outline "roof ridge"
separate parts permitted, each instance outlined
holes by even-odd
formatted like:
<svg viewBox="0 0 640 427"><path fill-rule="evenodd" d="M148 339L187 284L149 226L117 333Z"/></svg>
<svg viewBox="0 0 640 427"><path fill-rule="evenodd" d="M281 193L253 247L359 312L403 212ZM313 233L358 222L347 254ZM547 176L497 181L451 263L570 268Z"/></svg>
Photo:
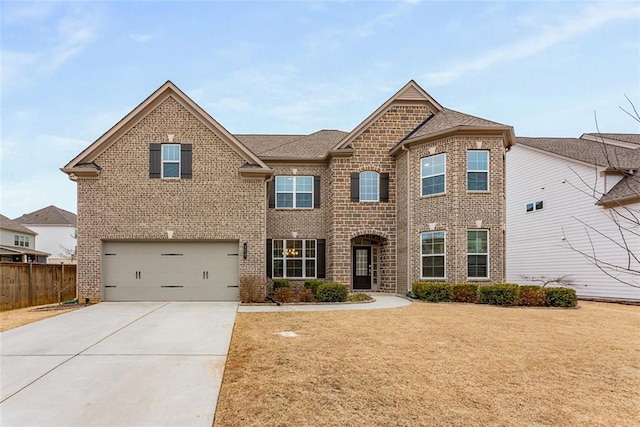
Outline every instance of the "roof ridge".
<svg viewBox="0 0 640 427"><path fill-rule="evenodd" d="M481 117L466 113L460 111L445 107L444 106L442 111L446 110L469 117L470 117L487 122L503 126L505 126L504 124L483 118Z"/></svg>

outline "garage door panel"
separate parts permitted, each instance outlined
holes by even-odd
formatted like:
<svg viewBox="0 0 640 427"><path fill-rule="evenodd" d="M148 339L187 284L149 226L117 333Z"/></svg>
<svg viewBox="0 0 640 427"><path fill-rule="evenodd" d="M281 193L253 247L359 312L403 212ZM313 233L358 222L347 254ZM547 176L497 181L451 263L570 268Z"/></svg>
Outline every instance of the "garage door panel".
<svg viewBox="0 0 640 427"><path fill-rule="evenodd" d="M216 301L237 300L239 296L238 287L238 242L103 242L103 272L106 301L134 301L138 300L157 301Z"/></svg>

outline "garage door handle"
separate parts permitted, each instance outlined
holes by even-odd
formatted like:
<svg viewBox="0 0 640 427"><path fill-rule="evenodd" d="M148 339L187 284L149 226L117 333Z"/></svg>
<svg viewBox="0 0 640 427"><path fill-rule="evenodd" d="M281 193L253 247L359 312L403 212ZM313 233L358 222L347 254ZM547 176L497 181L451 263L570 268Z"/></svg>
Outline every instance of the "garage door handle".
<svg viewBox="0 0 640 427"><path fill-rule="evenodd" d="M185 286L181 285L161 285L162 288L182 288Z"/></svg>
<svg viewBox="0 0 640 427"><path fill-rule="evenodd" d="M118 286L114 285L105 285L105 288L115 288Z"/></svg>
<svg viewBox="0 0 640 427"><path fill-rule="evenodd" d="M237 288L240 286L238 285L229 285L226 287L231 288Z"/></svg>
<svg viewBox="0 0 640 427"><path fill-rule="evenodd" d="M203 271L203 279L208 279L208 271Z"/></svg>

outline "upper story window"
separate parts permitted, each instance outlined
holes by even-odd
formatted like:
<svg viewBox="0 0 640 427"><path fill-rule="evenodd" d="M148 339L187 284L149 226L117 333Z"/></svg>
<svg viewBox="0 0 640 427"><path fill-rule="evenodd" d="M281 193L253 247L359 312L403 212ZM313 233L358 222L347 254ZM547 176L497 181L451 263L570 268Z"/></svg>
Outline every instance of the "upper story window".
<svg viewBox="0 0 640 427"><path fill-rule="evenodd" d="M180 178L180 144L163 144L162 147L162 178Z"/></svg>
<svg viewBox="0 0 640 427"><path fill-rule="evenodd" d="M468 278L488 278L489 266L489 241L488 230L467 230L467 246Z"/></svg>
<svg viewBox="0 0 640 427"><path fill-rule="evenodd" d="M445 231L439 231L435 232L426 232L421 234L421 279L445 278L446 263L445 262L446 257L445 250Z"/></svg>
<svg viewBox="0 0 640 427"><path fill-rule="evenodd" d="M149 145L149 178L178 179L188 179L192 178L192 144L165 144L153 143Z"/></svg>
<svg viewBox="0 0 640 427"><path fill-rule="evenodd" d="M28 236L14 235L14 246L29 247L29 240L30 240Z"/></svg>
<svg viewBox="0 0 640 427"><path fill-rule="evenodd" d="M360 172L359 186L360 184L360 201L371 201L375 202L379 201L379 177L378 173L371 171Z"/></svg>
<svg viewBox="0 0 640 427"><path fill-rule="evenodd" d="M427 157L421 159L421 180L422 188L421 195L425 196L445 193L446 183L446 153Z"/></svg>
<svg viewBox="0 0 640 427"><path fill-rule="evenodd" d="M488 191L489 187L489 181L488 177L489 167L489 151L469 150L467 153L467 191Z"/></svg>
<svg viewBox="0 0 640 427"><path fill-rule="evenodd" d="M541 210L544 208L544 204L543 201L537 201L534 203L527 203L526 208L526 212L531 212Z"/></svg>
<svg viewBox="0 0 640 427"><path fill-rule="evenodd" d="M314 176L277 176L275 180L275 188L276 194L275 207L282 209L309 209L313 208L314 184Z"/></svg>

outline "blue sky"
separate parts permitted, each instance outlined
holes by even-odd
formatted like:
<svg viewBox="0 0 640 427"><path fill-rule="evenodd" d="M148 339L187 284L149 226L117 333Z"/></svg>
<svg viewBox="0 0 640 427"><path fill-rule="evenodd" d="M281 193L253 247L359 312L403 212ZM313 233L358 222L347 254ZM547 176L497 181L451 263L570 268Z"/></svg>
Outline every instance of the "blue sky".
<svg viewBox="0 0 640 427"><path fill-rule="evenodd" d="M443 2L421 1L389 2L279 2L265 1L223 2L49 2L1 1L1 126L0 135L1 213L12 218L51 204L76 212L76 187L58 170L168 79L174 82L232 133L310 133L320 129L351 130L411 78L446 107L514 126L517 136L575 136L595 130L594 110L602 132L640 133L640 126L618 108L626 105L625 94L640 107L640 5L636 2Z"/></svg>

